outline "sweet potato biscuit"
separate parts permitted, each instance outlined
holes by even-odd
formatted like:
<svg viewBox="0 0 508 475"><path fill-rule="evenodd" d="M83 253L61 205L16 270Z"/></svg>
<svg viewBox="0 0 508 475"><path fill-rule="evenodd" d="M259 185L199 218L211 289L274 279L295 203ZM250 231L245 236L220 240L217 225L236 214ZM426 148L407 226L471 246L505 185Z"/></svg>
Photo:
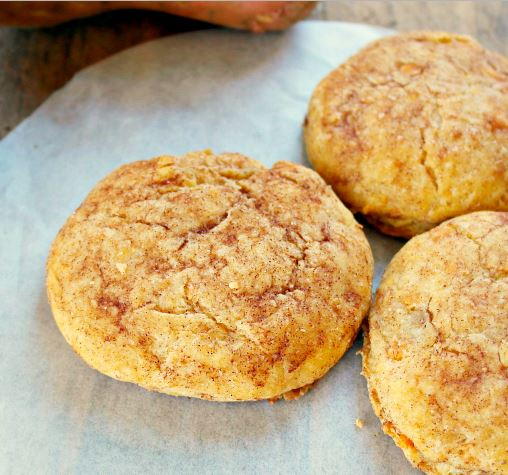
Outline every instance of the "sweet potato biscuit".
<svg viewBox="0 0 508 475"><path fill-rule="evenodd" d="M508 474L508 212L477 212L447 221L430 231L410 240L394 258L385 272L369 317L363 352L363 371L368 383L371 401L386 433L390 435L414 465L430 474Z"/></svg>
<svg viewBox="0 0 508 475"><path fill-rule="evenodd" d="M448 218L478 210L508 211L508 58L486 50L470 37L434 32L414 32L381 39L369 45L323 79L313 93L305 125L305 138L308 156L315 168L353 211L362 213L383 232L398 236L409 237L427 230Z"/></svg>
<svg viewBox="0 0 508 475"><path fill-rule="evenodd" d="M350 346L369 307L373 264L370 248L360 226L321 178L310 169L282 161L270 169L240 154L215 155L206 151L179 157L167 156L122 166L98 184L64 226L53 243L48 262L47 286L54 317L66 340L89 365L116 379L137 383L145 388L171 394L226 401L274 398L312 383L326 373Z"/></svg>

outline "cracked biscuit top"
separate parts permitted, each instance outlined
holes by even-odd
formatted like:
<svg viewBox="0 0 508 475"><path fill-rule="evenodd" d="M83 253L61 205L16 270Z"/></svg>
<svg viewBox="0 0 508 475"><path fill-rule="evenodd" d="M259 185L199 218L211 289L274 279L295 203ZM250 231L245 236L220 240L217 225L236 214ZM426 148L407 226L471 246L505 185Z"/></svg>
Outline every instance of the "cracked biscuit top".
<svg viewBox="0 0 508 475"><path fill-rule="evenodd" d="M369 328L364 341L364 374L367 378L372 404L385 429L412 463L427 473L438 474L508 474L508 212L477 212L450 220L408 242L394 258L385 272L369 317Z"/></svg>
<svg viewBox="0 0 508 475"><path fill-rule="evenodd" d="M176 157L166 156L122 166L100 182L62 228L53 244L48 261L48 293L55 319L66 340L89 365L110 376L164 393L227 401L275 398L312 383L326 373L351 344L369 307L373 264L370 248L359 224L320 177L308 168L282 161L270 169L240 154L215 155L207 151Z"/></svg>
<svg viewBox="0 0 508 475"><path fill-rule="evenodd" d="M360 212L382 231L392 235L408 237L427 230L444 220L468 212L480 210L508 211L508 58L484 49L470 37L434 32L413 32L381 39L369 45L323 79L314 91L305 123L305 138L308 156L315 168L354 212Z"/></svg>

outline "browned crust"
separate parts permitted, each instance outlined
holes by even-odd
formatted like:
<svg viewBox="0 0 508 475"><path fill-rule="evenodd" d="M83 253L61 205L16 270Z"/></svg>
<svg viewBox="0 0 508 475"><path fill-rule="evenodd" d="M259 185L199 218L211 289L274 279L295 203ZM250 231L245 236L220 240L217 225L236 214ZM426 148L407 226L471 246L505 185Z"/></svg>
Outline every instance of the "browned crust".
<svg viewBox="0 0 508 475"><path fill-rule="evenodd" d="M450 220L408 242L395 257L385 272L364 332L363 373L367 380L370 398L376 415L380 418L384 432L391 436L413 465L430 474L466 474L481 473L506 474L508 470L508 294L508 212L477 212Z"/></svg>
<svg viewBox="0 0 508 475"><path fill-rule="evenodd" d="M408 237L424 232L446 219L469 212L484 210L508 211L508 60L499 54L486 50L470 37L437 32L412 32L376 40L333 71L320 82L313 93L304 127L304 133L308 156L315 168L351 208L363 214L382 231L392 235Z"/></svg>
<svg viewBox="0 0 508 475"><path fill-rule="evenodd" d="M216 400L270 399L310 384L321 377L346 352L369 306L373 263L370 249L359 225L315 171L283 161L268 169L253 160L238 154L215 155L207 151L179 157L163 157L122 166L99 183L59 232L48 259L48 294L57 324L68 342L91 366L112 377L136 383L151 390Z"/></svg>

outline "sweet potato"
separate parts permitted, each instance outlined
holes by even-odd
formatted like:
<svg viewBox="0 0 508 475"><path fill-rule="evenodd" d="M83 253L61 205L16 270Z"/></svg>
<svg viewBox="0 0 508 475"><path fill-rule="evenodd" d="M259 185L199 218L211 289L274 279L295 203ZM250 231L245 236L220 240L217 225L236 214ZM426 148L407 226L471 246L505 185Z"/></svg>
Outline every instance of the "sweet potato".
<svg viewBox="0 0 508 475"><path fill-rule="evenodd" d="M50 26L70 20L93 15L107 11L119 9L145 9L156 10L229 27L259 32L284 29L306 16L315 6L315 2L305 1L244 1L222 2L215 1L179 2L175 1L159 2L128 2L122 1L116 2L72 1L68 2L58 1L35 1L31 2L0 2L0 24L6 25L28 27L37 27Z"/></svg>

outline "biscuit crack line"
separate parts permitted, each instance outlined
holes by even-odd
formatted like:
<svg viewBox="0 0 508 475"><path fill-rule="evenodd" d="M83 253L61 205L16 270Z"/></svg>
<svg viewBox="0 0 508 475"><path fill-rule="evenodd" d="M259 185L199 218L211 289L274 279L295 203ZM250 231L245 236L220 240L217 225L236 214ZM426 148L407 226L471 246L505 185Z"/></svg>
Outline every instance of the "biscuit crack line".
<svg viewBox="0 0 508 475"><path fill-rule="evenodd" d="M214 324L228 334L236 334L236 331L223 323L219 321L214 317L206 313L200 309L193 309L182 311L171 310L167 310L157 305L150 308L158 313L170 316L176 315L187 316L197 315L202 316L209 320L213 321ZM141 306L138 310L143 308Z"/></svg>
<svg viewBox="0 0 508 475"><path fill-rule="evenodd" d="M213 322L230 336L234 336L250 343L257 347L259 351L260 351L266 354L261 348L259 342L254 339L250 336L243 332L237 327L231 327L224 323L220 321L211 313L204 309L202 305L198 302L193 302L191 298L189 297L188 282L186 282L183 287L184 291L183 296L187 304L195 313L200 314L204 316L209 320Z"/></svg>
<svg viewBox="0 0 508 475"><path fill-rule="evenodd" d="M197 228L189 230L186 234L185 240L188 240L188 236L192 234L205 234L210 232L217 227L224 221L228 218L230 210L226 213L225 213L219 217L218 222L211 221ZM159 222L152 222L145 220L137 219L133 220L129 220L127 217L116 214L112 214L111 216L123 220L127 224L139 224L151 227L154 226L158 226L163 228L167 231L171 231L171 227L163 223Z"/></svg>
<svg viewBox="0 0 508 475"><path fill-rule="evenodd" d="M494 274L486 267L481 255L481 250L483 249L483 245L480 240L484 238L494 230L492 230L486 233L478 238L473 237L469 232L460 228L452 223L448 224L454 229L457 234L464 237L472 242L477 246L478 258L479 263L481 268L484 272L484 277L487 277L493 282L507 278L508 274L502 270L498 273ZM469 283L471 283L475 278L474 276Z"/></svg>
<svg viewBox="0 0 508 475"><path fill-rule="evenodd" d="M191 317L194 315L198 315L212 322L217 327L223 330L226 334L243 340L255 345L260 352L265 353L259 346L258 342L239 330L238 328L233 328L220 321L210 313L201 308L201 306L193 306L189 304L189 309L184 311L168 310L156 304L145 304L133 310L133 311L151 310L163 315L172 316L186 316Z"/></svg>
<svg viewBox="0 0 508 475"><path fill-rule="evenodd" d="M426 146L426 141L424 127L419 129L421 143L420 145L420 149L419 162L423 167L433 186L436 191L438 191L438 184L436 175L433 169L428 165L427 160L428 154Z"/></svg>

